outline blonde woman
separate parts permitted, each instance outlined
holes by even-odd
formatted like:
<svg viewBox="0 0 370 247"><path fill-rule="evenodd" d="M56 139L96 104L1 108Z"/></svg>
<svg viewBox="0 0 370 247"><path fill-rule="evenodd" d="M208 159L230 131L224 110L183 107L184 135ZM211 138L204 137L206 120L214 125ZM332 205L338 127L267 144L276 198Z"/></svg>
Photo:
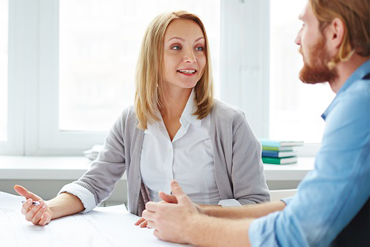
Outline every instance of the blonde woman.
<svg viewBox="0 0 370 247"><path fill-rule="evenodd" d="M128 211L140 216L148 201L160 201L159 192L171 193L170 181L175 179L179 182L188 196L195 202L201 205L216 205L228 199L234 199L234 204L253 204L269 201L268 189L265 181L261 159L261 146L250 128L242 111L214 99L213 94L213 86L208 39L202 21L196 16L184 11L160 14L150 24L145 33L137 65L135 105L126 109L118 119L107 136L102 150L87 172L77 181L64 186L57 197L37 206L33 205L32 200L42 200L19 185L15 187L16 191L28 199L21 209L27 220L39 225L45 225L53 219L83 211L88 212L110 196L117 181L127 172L128 194Z"/></svg>

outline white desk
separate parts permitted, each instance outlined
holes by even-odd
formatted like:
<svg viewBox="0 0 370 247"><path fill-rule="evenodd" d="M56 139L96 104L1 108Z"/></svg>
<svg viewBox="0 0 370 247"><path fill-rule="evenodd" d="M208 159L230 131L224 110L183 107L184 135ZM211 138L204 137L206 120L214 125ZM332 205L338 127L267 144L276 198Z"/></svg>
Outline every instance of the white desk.
<svg viewBox="0 0 370 247"><path fill-rule="evenodd" d="M15 180L25 179L44 180L44 179L63 180L69 179L73 180L77 179L89 168L90 164L89 160L84 157L32 157L10 156L0 156L0 179ZM264 165L266 180L268 181L272 180L277 181L301 181L307 173L314 168L314 158L299 158L297 164L283 165ZM122 179L126 180L126 175L124 175Z"/></svg>
<svg viewBox="0 0 370 247"><path fill-rule="evenodd" d="M0 191L0 232L1 246L12 246L16 247L31 246L38 246L57 247L68 246L91 247L91 246L102 247L128 246L133 247L138 246L167 247L186 246L162 241L156 238L153 234L153 230L140 228L133 224L140 218L136 216L129 214L123 205L103 208L98 208L86 214L78 214L54 220L47 226L36 226L31 223L26 221L20 211L22 197L11 195Z"/></svg>

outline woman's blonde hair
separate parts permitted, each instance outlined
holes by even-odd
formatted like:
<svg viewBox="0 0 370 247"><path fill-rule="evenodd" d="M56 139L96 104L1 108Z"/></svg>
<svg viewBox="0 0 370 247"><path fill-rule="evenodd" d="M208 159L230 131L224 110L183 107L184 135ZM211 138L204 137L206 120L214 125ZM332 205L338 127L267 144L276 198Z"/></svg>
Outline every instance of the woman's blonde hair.
<svg viewBox="0 0 370 247"><path fill-rule="evenodd" d="M313 12L317 19L318 19L321 31L332 22L334 18L339 18L346 24L344 37L337 56L329 63L332 68L336 63L350 59L353 53L366 57L370 55L370 16L369 11L370 7L369 0L310 0L310 2Z"/></svg>
<svg viewBox="0 0 370 247"><path fill-rule="evenodd" d="M196 15L183 11L177 11L158 15L148 26L143 39L136 69L136 79L135 110L139 122L138 128L143 129L147 129L147 124L160 120L157 116L158 107L163 107L165 102L164 93L165 88L162 75L163 71L164 37L168 26L173 20L178 19L191 20L198 24L202 31L205 39L205 44L206 64L203 75L194 88L195 98L195 102L197 109L194 115L197 115L199 120L206 117L210 112L214 102L213 97L213 81L210 56L209 45L207 35L203 23Z"/></svg>

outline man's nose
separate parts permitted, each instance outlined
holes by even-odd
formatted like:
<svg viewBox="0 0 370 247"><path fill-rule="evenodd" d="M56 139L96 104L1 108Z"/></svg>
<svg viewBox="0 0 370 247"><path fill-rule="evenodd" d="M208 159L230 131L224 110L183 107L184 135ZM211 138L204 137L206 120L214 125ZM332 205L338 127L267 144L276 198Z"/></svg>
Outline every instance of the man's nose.
<svg viewBox="0 0 370 247"><path fill-rule="evenodd" d="M296 44L300 46L301 44L301 31L299 31L296 37L295 42Z"/></svg>

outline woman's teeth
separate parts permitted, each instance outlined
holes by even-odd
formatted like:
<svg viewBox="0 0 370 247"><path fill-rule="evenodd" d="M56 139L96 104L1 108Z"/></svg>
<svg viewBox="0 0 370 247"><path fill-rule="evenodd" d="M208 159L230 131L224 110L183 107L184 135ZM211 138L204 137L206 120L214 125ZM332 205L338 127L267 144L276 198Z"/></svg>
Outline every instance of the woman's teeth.
<svg viewBox="0 0 370 247"><path fill-rule="evenodd" d="M197 71L195 70L178 70L178 72L186 74L193 74Z"/></svg>

